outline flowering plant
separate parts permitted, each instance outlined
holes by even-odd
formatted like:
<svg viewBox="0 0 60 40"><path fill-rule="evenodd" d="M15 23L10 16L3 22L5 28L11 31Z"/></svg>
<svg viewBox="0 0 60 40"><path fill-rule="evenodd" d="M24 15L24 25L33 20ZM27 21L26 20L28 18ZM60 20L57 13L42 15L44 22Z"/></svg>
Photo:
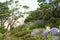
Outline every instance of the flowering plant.
<svg viewBox="0 0 60 40"><path fill-rule="evenodd" d="M42 36L46 36L48 34L48 30L44 30L42 34Z"/></svg>
<svg viewBox="0 0 60 40"><path fill-rule="evenodd" d="M57 28L53 28L50 30L50 34L54 35L58 33L58 29Z"/></svg>
<svg viewBox="0 0 60 40"><path fill-rule="evenodd" d="M34 29L34 30L31 34L32 36L36 35L39 31L38 29Z"/></svg>

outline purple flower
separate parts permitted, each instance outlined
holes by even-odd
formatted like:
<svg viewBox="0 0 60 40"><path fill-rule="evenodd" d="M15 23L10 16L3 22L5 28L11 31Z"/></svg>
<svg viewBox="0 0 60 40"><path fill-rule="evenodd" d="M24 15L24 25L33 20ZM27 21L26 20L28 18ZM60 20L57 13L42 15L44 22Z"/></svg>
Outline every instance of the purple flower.
<svg viewBox="0 0 60 40"><path fill-rule="evenodd" d="M32 32L31 34L32 36L36 35L36 33Z"/></svg>
<svg viewBox="0 0 60 40"><path fill-rule="evenodd" d="M58 33L58 29L56 28L52 28L50 31L51 35L52 33L53 35Z"/></svg>
<svg viewBox="0 0 60 40"><path fill-rule="evenodd" d="M56 36L52 36L52 40L58 40L58 37Z"/></svg>
<svg viewBox="0 0 60 40"><path fill-rule="evenodd" d="M33 32L37 34L39 31L38 29L34 29L34 31Z"/></svg>
<svg viewBox="0 0 60 40"><path fill-rule="evenodd" d="M34 29L34 30L31 34L32 36L36 35L39 31L38 29Z"/></svg>
<svg viewBox="0 0 60 40"><path fill-rule="evenodd" d="M46 36L48 33L47 29L46 31L45 29L42 34L42 36Z"/></svg>

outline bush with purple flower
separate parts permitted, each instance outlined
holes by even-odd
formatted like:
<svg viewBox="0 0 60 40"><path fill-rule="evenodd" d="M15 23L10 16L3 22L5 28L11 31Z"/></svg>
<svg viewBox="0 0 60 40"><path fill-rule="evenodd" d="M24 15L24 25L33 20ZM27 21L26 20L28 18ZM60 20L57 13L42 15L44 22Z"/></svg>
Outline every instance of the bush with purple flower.
<svg viewBox="0 0 60 40"><path fill-rule="evenodd" d="M43 30L42 34L42 38L41 36L42 40L49 40L47 39L51 40L49 39L54 40L58 40L59 36L58 38L58 35L55 34L60 34L60 31L58 31L58 28L51 28L50 31L46 30ZM40 34L38 29L34 29L32 33L31 31L31 35L35 37L39 37L39 36L35 35L39 33L40 35L41 31ZM38 39L40 40L40 38Z"/></svg>
<svg viewBox="0 0 60 40"><path fill-rule="evenodd" d="M46 40L47 39L46 36L47 35L49 31L48 30L44 30L42 34L42 40Z"/></svg>
<svg viewBox="0 0 60 40"><path fill-rule="evenodd" d="M58 33L58 29L57 28L53 28L50 30L50 34L54 35Z"/></svg>
<svg viewBox="0 0 60 40"><path fill-rule="evenodd" d="M58 37L55 35L58 33L58 29L57 28L53 28L50 30L50 34L52 34L52 40L58 40Z"/></svg>

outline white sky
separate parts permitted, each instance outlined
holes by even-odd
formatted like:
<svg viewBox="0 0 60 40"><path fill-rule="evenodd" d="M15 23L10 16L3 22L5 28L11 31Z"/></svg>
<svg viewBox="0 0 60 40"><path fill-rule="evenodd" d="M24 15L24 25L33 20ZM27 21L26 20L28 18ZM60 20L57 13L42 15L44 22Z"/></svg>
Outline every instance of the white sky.
<svg viewBox="0 0 60 40"><path fill-rule="evenodd" d="M30 7L31 8L26 11L29 11L34 10L38 7L38 3L37 0L19 0L19 4L22 5L26 5ZM7 1L5 0L0 0L2 2ZM23 11L23 9L19 10L22 11Z"/></svg>
<svg viewBox="0 0 60 40"><path fill-rule="evenodd" d="M31 10L37 9L35 8L39 6L38 5L37 0L20 0L20 4L22 5L26 5L30 7L30 11Z"/></svg>

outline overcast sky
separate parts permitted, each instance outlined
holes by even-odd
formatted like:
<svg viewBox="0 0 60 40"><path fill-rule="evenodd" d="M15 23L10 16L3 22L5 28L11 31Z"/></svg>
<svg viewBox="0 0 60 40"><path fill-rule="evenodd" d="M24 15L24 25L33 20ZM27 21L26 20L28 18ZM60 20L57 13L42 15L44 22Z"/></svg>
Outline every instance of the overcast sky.
<svg viewBox="0 0 60 40"><path fill-rule="evenodd" d="M27 11L34 10L38 7L38 3L37 0L19 0L19 4L22 5L26 5L30 7L31 8ZM2 2L7 1L5 0L0 0ZM23 11L22 9L21 11Z"/></svg>

